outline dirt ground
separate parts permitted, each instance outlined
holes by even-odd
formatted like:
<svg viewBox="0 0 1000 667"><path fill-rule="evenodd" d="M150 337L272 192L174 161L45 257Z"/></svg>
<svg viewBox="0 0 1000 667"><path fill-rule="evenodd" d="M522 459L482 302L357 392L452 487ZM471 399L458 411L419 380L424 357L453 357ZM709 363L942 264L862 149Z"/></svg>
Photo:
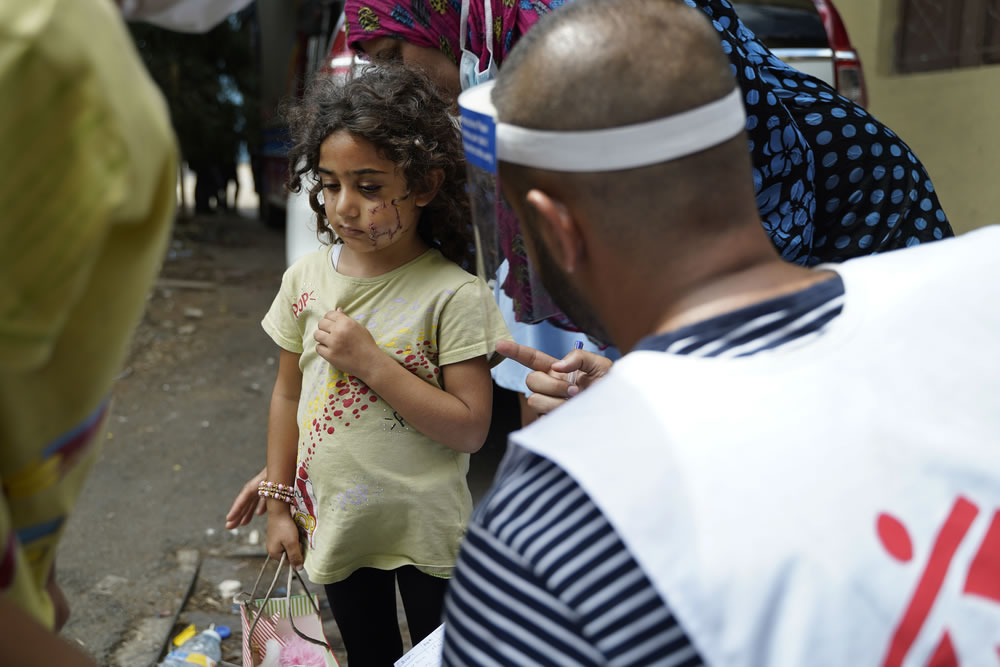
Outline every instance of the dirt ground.
<svg viewBox="0 0 1000 667"><path fill-rule="evenodd" d="M63 635L82 646L102 665L117 667L156 664L166 638L192 621L201 629L211 622L226 624L235 634L224 642L224 659L239 665L239 617L216 588L223 579L236 579L248 591L262 561L264 522L260 518L236 532L224 530L224 516L236 492L263 464L268 400L276 369L277 349L258 325L278 287L284 267L284 232L267 228L253 218L199 218L178 224L168 255L115 392L115 398L103 450L67 528L58 559L58 575L73 611ZM505 434L515 425L516 402L512 394L500 391L495 396L494 424L488 444L473 459L470 483L477 498L488 485L504 447ZM336 627L324 607L327 635L339 650Z"/></svg>

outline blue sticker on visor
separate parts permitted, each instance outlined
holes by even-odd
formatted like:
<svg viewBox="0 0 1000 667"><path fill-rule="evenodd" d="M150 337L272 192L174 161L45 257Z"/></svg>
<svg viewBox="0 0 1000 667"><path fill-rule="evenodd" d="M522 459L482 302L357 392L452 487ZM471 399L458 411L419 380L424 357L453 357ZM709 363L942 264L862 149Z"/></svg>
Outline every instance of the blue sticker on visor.
<svg viewBox="0 0 1000 667"><path fill-rule="evenodd" d="M485 171L495 174L497 170L496 163L496 126L492 116L462 107L461 112L461 121L463 144L466 157L468 163Z"/></svg>

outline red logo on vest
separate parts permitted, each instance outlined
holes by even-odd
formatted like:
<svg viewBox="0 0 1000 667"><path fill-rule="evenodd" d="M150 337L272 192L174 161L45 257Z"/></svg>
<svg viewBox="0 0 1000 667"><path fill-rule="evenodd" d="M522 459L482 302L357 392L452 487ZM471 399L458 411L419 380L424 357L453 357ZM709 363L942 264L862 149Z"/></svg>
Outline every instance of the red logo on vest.
<svg viewBox="0 0 1000 667"><path fill-rule="evenodd" d="M959 497L941 528L932 547L928 561L894 634L882 664L886 667L900 666L916 640L926 621L937 598L956 552L979 512L979 508L965 497ZM1000 604L1000 511L997 511L971 564L963 590L965 594L982 597ZM878 516L876 527L879 539L890 555L904 563L913 558L913 545L908 531L901 521L885 512ZM938 667L957 667L960 663L946 627L928 664Z"/></svg>

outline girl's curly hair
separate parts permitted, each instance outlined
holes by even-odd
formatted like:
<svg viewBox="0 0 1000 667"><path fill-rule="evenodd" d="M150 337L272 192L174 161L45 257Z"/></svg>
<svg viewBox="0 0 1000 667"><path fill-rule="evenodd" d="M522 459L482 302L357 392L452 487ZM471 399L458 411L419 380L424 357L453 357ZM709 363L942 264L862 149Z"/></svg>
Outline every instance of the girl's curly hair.
<svg viewBox="0 0 1000 667"><path fill-rule="evenodd" d="M429 191L431 170L442 169L445 178L436 196L423 210L418 225L418 234L427 244L439 249L445 257L468 269L473 266L474 244L469 204L465 189L465 164L460 132L448 113L450 104L424 75L399 65L387 66L368 66L357 76L345 83L334 81L330 76L315 79L301 103L287 108L285 114L294 144L288 153L289 175L286 186L293 193L307 187L311 207L316 214L318 238L325 243L332 243L336 237L318 197L322 189L318 169L321 142L333 133L343 130L374 145L381 156L397 165L405 177L409 190L416 193Z"/></svg>

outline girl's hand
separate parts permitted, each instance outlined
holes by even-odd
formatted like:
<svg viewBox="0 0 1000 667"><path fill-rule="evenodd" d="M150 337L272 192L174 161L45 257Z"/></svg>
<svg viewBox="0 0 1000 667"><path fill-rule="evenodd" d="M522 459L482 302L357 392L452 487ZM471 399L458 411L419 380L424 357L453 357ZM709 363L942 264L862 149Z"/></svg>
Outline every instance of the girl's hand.
<svg viewBox="0 0 1000 667"><path fill-rule="evenodd" d="M366 371L370 371L374 364L382 360L385 356L375 342L373 337L367 329L338 308L337 310L328 312L320 322L314 338L317 342L317 353L340 371L364 379Z"/></svg>
<svg viewBox="0 0 1000 667"><path fill-rule="evenodd" d="M246 525L251 521L254 515L263 515L266 509L265 498L258 496L258 485L266 478L266 467L244 484L234 500L226 516L226 522L225 526L227 530Z"/></svg>
<svg viewBox="0 0 1000 667"><path fill-rule="evenodd" d="M281 503L273 508L269 507L267 523L266 546L269 556L277 561L281 558L282 553L287 554L287 559L290 565L297 570L302 569L303 559L298 529L288 509L288 505L281 500L273 500L272 503Z"/></svg>

